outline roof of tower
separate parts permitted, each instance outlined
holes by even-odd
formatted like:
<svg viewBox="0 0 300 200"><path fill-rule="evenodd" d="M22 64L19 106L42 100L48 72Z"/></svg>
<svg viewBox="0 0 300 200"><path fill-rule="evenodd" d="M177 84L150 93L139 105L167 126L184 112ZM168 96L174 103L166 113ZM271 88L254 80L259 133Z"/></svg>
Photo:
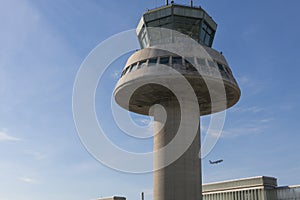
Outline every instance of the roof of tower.
<svg viewBox="0 0 300 200"><path fill-rule="evenodd" d="M206 20L212 28L216 30L217 26L217 24L209 14L200 6L197 7L195 6L192 7L190 6L178 4L168 4L170 5L166 5L162 6L152 9L147 10L144 14L144 17L153 15L155 13L159 13L158 18L160 17L164 17L165 15L170 14L165 10L173 10L172 14L195 18L202 18Z"/></svg>

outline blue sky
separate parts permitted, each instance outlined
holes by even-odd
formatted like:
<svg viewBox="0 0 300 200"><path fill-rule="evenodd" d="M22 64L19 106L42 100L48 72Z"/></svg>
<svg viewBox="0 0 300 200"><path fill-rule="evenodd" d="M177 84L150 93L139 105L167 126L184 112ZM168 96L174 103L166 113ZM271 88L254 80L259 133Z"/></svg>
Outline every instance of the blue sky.
<svg viewBox="0 0 300 200"><path fill-rule="evenodd" d="M66 1L2 0L0 8L0 181L0 200L37 200L43 198L61 200L88 200L103 196L123 195L131 199L139 199L140 193L145 190L147 199L151 199L152 183L152 174L125 174L106 167L98 162L85 150L78 137L72 115L72 90L76 74L83 60L96 45L112 35L135 27L146 8L152 8L164 4L163 0L142 1L138 0L124 1L80 0ZM299 38L300 32L298 10L300 6L300 1L259 0L249 1L228 0L226 1L195 1L195 5L201 5L218 22L218 28L214 43L214 48L223 51L242 90L242 96L238 104L228 111L224 129L222 136L213 150L203 161L203 182L208 182L262 175L274 176L278 178L280 185L300 184L300 161L299 157L300 147L299 123L300 99L300 63ZM105 104L110 104L111 91L128 55L124 55L113 63L105 74L104 83L107 87L99 87L96 98L105 103L96 105L98 117L113 134L109 137L122 147L141 152L151 150L152 141L132 141L123 136L112 121L110 115L106 116ZM208 160L225 159L221 165L208 165ZM201 120L205 126L210 118L206 117ZM178 0L175 3L188 3L188 1Z"/></svg>

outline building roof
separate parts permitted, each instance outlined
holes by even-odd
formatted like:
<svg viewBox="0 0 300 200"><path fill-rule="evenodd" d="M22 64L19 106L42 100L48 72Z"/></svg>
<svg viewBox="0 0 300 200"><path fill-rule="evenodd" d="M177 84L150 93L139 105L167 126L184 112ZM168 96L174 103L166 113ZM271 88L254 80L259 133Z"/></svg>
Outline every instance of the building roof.
<svg viewBox="0 0 300 200"><path fill-rule="evenodd" d="M273 177L261 176L257 176L259 177L252 177L248 178L231 180L219 182L204 184L202 187L203 193L208 192L213 192L229 190L256 188L259 187L267 189L272 189L277 187L277 179Z"/></svg>

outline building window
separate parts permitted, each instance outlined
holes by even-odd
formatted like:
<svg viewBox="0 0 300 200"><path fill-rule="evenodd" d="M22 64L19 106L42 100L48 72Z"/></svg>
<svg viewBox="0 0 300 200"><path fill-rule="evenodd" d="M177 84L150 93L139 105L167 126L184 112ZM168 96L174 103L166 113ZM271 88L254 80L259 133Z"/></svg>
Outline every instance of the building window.
<svg viewBox="0 0 300 200"><path fill-rule="evenodd" d="M147 60L142 60L144 61L140 61L138 67L138 69L142 67L146 66L146 64Z"/></svg>
<svg viewBox="0 0 300 200"><path fill-rule="evenodd" d="M185 58L185 64L186 70L191 71L197 71L196 67L195 69L195 65L194 58L192 57L188 57L190 58Z"/></svg>
<svg viewBox="0 0 300 200"><path fill-rule="evenodd" d="M158 64L157 63L157 58L150 58L148 62L148 65L151 66Z"/></svg>
<svg viewBox="0 0 300 200"><path fill-rule="evenodd" d="M194 57L185 57L185 61L184 59L185 63L188 63L194 65L195 64Z"/></svg>
<svg viewBox="0 0 300 200"><path fill-rule="evenodd" d="M161 57L160 60L160 64L168 65L169 63L169 57Z"/></svg>
<svg viewBox="0 0 300 200"><path fill-rule="evenodd" d="M200 38L201 42L208 46L211 46L213 35L213 30L207 25L208 24L204 22L203 24L202 22L202 27L200 33Z"/></svg>
<svg viewBox="0 0 300 200"><path fill-rule="evenodd" d="M203 58L197 58L197 61L198 65L205 66L207 65L205 59Z"/></svg>
<svg viewBox="0 0 300 200"><path fill-rule="evenodd" d="M219 63L217 63L218 67L220 71L224 71L223 65Z"/></svg>
<svg viewBox="0 0 300 200"><path fill-rule="evenodd" d="M232 74L232 73L229 67L228 66L224 66L224 67L228 74Z"/></svg>
<svg viewBox="0 0 300 200"><path fill-rule="evenodd" d="M215 61L209 60L208 61L208 65L213 68L216 67L215 63L213 62Z"/></svg>
<svg viewBox="0 0 300 200"><path fill-rule="evenodd" d="M129 73L130 69L131 66L128 66L125 71L124 75Z"/></svg>
<svg viewBox="0 0 300 200"><path fill-rule="evenodd" d="M139 64L135 63L131 66L131 68L130 72L132 72L136 70L138 65ZM128 71L129 73L129 70Z"/></svg>
<svg viewBox="0 0 300 200"><path fill-rule="evenodd" d="M182 57L172 57L172 64L182 64Z"/></svg>
<svg viewBox="0 0 300 200"><path fill-rule="evenodd" d="M146 47L148 46L149 42L146 28L145 27L144 25L140 33L140 36L141 46L145 48Z"/></svg>
<svg viewBox="0 0 300 200"><path fill-rule="evenodd" d="M124 74L125 76L126 69L124 69L121 75L121 78Z"/></svg>

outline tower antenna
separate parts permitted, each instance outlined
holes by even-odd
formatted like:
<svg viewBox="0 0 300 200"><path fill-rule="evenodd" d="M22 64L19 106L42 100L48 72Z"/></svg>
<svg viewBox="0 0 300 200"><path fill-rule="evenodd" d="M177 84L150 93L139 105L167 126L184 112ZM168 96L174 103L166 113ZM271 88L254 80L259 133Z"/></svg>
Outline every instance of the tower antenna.
<svg viewBox="0 0 300 200"><path fill-rule="evenodd" d="M166 5L169 5L169 0L166 0Z"/></svg>
<svg viewBox="0 0 300 200"><path fill-rule="evenodd" d="M190 1L191 7L193 7L193 0Z"/></svg>
<svg viewBox="0 0 300 200"><path fill-rule="evenodd" d="M144 192L141 193L142 200L144 200Z"/></svg>

